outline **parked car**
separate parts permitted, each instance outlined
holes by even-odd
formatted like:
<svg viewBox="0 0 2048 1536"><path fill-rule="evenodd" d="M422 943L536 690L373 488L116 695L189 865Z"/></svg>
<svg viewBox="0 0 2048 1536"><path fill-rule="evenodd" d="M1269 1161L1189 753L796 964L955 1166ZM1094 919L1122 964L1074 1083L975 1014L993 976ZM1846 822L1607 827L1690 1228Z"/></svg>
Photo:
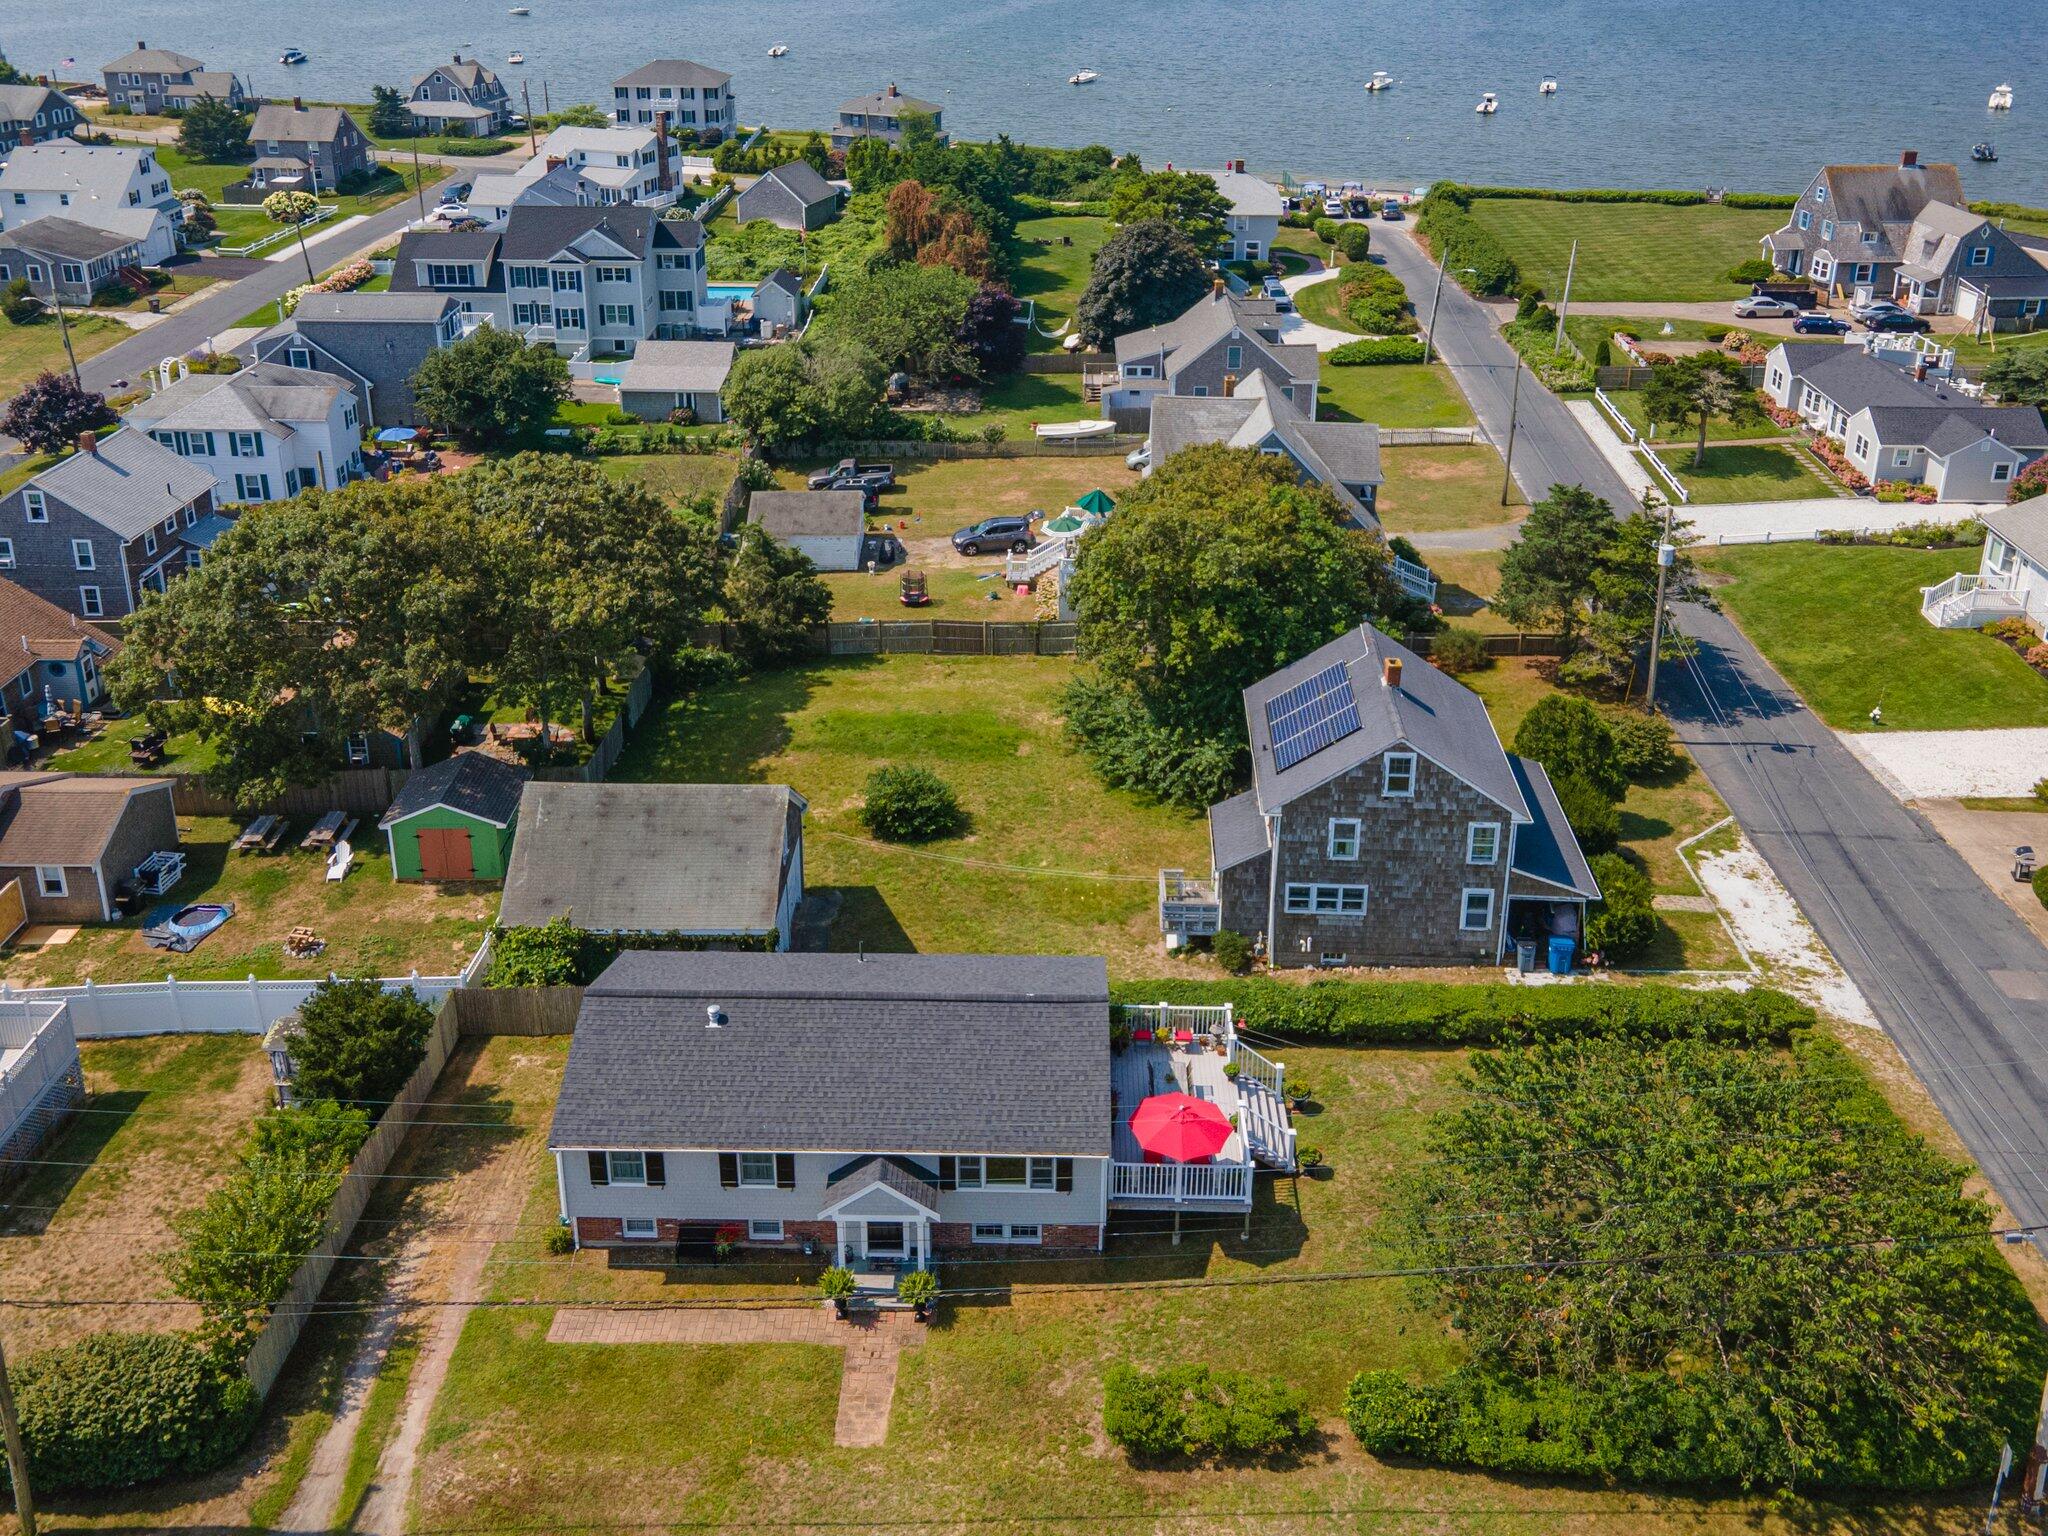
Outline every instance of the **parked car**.
<svg viewBox="0 0 2048 1536"><path fill-rule="evenodd" d="M888 463L861 463L849 456L829 468L812 473L807 482L811 490L859 488L888 489L894 486L893 465Z"/></svg>
<svg viewBox="0 0 2048 1536"><path fill-rule="evenodd" d="M1801 312L1800 308L1788 300L1765 295L1753 295L1736 301L1733 310L1735 317L1743 319L1797 317Z"/></svg>
<svg viewBox="0 0 2048 1536"><path fill-rule="evenodd" d="M1900 310L1877 313L1865 321L1866 329L1873 332L1901 332L1924 333L1931 330L1931 324L1922 317Z"/></svg>
<svg viewBox="0 0 2048 1536"><path fill-rule="evenodd" d="M1126 458L1126 467L1134 471L1141 471L1150 466L1150 448L1148 443L1131 451Z"/></svg>
<svg viewBox="0 0 2048 1536"><path fill-rule="evenodd" d="M1405 214L1400 204L1392 199L1388 199L1381 207L1379 216L1382 221L1397 222L1403 220Z"/></svg>
<svg viewBox="0 0 2048 1536"><path fill-rule="evenodd" d="M1836 335L1848 333L1852 328L1849 323L1835 316L1823 314L1803 314L1793 321L1792 329L1795 334L1806 335Z"/></svg>
<svg viewBox="0 0 2048 1536"><path fill-rule="evenodd" d="M1866 323L1875 316L1891 313L1906 313L1900 306L1892 300L1874 298L1870 300L1850 304L1850 313L1858 320Z"/></svg>
<svg viewBox="0 0 2048 1536"><path fill-rule="evenodd" d="M1327 197L1323 203L1323 210L1325 215L1334 219L1346 217L1346 207L1342 200L1335 197Z"/></svg>
<svg viewBox="0 0 2048 1536"><path fill-rule="evenodd" d="M1029 517L1016 515L1005 515L986 519L955 532L951 539L957 552L969 556L1006 550L1012 553L1022 553L1028 550L1034 541Z"/></svg>

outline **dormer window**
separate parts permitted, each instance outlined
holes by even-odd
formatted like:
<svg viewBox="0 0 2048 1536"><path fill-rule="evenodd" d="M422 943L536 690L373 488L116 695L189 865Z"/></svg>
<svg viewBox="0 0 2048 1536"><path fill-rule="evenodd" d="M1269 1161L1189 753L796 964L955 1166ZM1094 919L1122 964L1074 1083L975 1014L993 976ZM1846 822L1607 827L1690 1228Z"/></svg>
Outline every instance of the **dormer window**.
<svg viewBox="0 0 2048 1536"><path fill-rule="evenodd" d="M1826 185L1822 184L1816 187L1814 193L1814 202L1823 204L1827 201L1828 193Z"/></svg>

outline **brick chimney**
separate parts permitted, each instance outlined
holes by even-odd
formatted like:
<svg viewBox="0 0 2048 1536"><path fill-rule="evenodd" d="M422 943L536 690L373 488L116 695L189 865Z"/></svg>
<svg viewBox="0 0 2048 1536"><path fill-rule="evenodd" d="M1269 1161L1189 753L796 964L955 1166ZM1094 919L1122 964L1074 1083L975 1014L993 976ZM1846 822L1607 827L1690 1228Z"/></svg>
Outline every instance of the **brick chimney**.
<svg viewBox="0 0 2048 1536"><path fill-rule="evenodd" d="M675 186L670 167L669 113L665 110L654 113L654 129L657 140L657 187L665 192Z"/></svg>
<svg viewBox="0 0 2048 1536"><path fill-rule="evenodd" d="M137 51L141 51L146 49L147 45L145 40L138 39L136 46Z"/></svg>
<svg viewBox="0 0 2048 1536"><path fill-rule="evenodd" d="M1220 277L1213 281L1212 288L1212 298L1219 301L1226 297L1226 281Z"/></svg>
<svg viewBox="0 0 2048 1536"><path fill-rule="evenodd" d="M894 98L898 96L899 92L897 84L892 81L887 87L885 95L890 98Z"/></svg>
<svg viewBox="0 0 2048 1536"><path fill-rule="evenodd" d="M78 435L76 442L78 452L90 456L96 452L97 440L97 433L91 430L85 430Z"/></svg>
<svg viewBox="0 0 2048 1536"><path fill-rule="evenodd" d="M1230 167L1232 171L1239 174L1243 174L1246 169L1246 161L1241 158L1232 161Z"/></svg>
<svg viewBox="0 0 2048 1536"><path fill-rule="evenodd" d="M1226 373L1222 382L1222 395L1226 398L1233 397L1240 378L1236 373Z"/></svg>
<svg viewBox="0 0 2048 1536"><path fill-rule="evenodd" d="M452 62L459 65L464 61L459 49L454 52Z"/></svg>
<svg viewBox="0 0 2048 1536"><path fill-rule="evenodd" d="M1901 169L1917 169L1919 164L1919 153L1915 150L1906 150L1901 152L1900 165Z"/></svg>
<svg viewBox="0 0 2048 1536"><path fill-rule="evenodd" d="M1382 678L1383 686L1390 689L1398 689L1401 685L1403 663L1398 657L1388 656L1383 659L1383 671Z"/></svg>
<svg viewBox="0 0 2048 1536"><path fill-rule="evenodd" d="M548 155L545 162L545 171L551 171L567 163L565 157L556 155Z"/></svg>
<svg viewBox="0 0 2048 1536"><path fill-rule="evenodd" d="M1922 354L1916 358L1913 372L1916 382L1925 382L1929 372L1929 362L1926 356Z"/></svg>

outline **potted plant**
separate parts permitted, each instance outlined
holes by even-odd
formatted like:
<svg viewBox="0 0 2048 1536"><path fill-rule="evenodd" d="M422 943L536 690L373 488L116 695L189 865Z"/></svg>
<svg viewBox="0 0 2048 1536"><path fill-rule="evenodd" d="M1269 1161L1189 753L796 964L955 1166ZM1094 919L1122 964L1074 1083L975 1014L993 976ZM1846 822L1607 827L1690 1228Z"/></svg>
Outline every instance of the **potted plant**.
<svg viewBox="0 0 2048 1536"><path fill-rule="evenodd" d="M897 1286L898 1298L911 1305L919 1322L929 1322L938 1289L937 1277L929 1270L916 1270L904 1276Z"/></svg>
<svg viewBox="0 0 2048 1536"><path fill-rule="evenodd" d="M716 1259L721 1262L730 1259L746 1235L746 1229L741 1223L726 1223L720 1225L716 1231L714 1241Z"/></svg>
<svg viewBox="0 0 2048 1536"><path fill-rule="evenodd" d="M1305 1078L1296 1078L1287 1081L1285 1087L1286 1095L1291 1105L1298 1106L1312 1098L1313 1090L1309 1080Z"/></svg>
<svg viewBox="0 0 2048 1536"><path fill-rule="evenodd" d="M836 1315L843 1320L847 1315L849 1302L855 1291L856 1284L853 1272L845 1266L833 1266L824 1271L819 1281L821 1295L833 1304Z"/></svg>
<svg viewBox="0 0 2048 1536"><path fill-rule="evenodd" d="M1234 1082L1240 1075L1241 1067L1238 1062L1227 1062L1223 1070L1226 1078Z"/></svg>
<svg viewBox="0 0 2048 1536"><path fill-rule="evenodd" d="M1324 1157L1320 1148L1312 1145L1298 1146L1297 1159L1299 1166L1305 1169L1311 1169L1322 1165Z"/></svg>

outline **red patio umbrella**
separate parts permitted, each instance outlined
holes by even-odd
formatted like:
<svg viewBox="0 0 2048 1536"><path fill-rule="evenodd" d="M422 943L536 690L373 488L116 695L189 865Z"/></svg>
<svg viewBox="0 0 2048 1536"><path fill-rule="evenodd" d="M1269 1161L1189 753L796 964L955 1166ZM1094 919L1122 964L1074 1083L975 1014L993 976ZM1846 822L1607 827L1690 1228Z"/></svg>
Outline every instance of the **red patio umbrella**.
<svg viewBox="0 0 2048 1536"><path fill-rule="evenodd" d="M1133 1136L1145 1151L1174 1161L1191 1162L1208 1158L1220 1151L1233 1132L1229 1121L1217 1106L1178 1091L1145 1098L1133 1113L1129 1125Z"/></svg>

